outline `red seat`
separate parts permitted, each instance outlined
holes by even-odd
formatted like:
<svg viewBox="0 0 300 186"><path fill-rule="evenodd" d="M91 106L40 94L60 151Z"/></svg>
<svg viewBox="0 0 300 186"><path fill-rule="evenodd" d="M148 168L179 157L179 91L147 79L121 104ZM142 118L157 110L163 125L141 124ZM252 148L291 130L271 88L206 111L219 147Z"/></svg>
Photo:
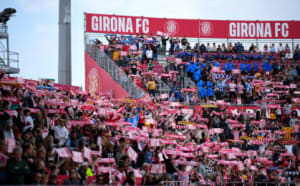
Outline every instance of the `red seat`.
<svg viewBox="0 0 300 186"><path fill-rule="evenodd" d="M67 175L57 175L57 185L62 185L64 180L69 178L69 176Z"/></svg>
<svg viewBox="0 0 300 186"><path fill-rule="evenodd" d="M94 183L95 183L96 179L96 176L88 176L87 183L87 184Z"/></svg>

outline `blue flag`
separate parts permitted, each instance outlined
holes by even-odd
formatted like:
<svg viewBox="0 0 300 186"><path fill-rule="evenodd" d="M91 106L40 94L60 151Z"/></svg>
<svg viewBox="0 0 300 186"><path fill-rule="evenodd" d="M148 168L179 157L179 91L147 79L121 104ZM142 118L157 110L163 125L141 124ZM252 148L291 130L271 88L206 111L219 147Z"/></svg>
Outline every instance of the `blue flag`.
<svg viewBox="0 0 300 186"><path fill-rule="evenodd" d="M131 123L133 124L130 126L136 127L138 123L139 118L139 114L135 116L136 117L130 118L127 120Z"/></svg>

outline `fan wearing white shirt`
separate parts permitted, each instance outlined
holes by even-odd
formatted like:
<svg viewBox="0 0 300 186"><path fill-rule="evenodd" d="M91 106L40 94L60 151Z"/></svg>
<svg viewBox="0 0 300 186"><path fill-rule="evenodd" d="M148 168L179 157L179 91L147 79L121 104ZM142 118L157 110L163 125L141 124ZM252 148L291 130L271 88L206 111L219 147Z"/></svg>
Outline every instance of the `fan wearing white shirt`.
<svg viewBox="0 0 300 186"><path fill-rule="evenodd" d="M146 56L147 62L148 64L151 59L152 61L153 56L153 52L150 46L148 46L148 48L146 52Z"/></svg>
<svg viewBox="0 0 300 186"><path fill-rule="evenodd" d="M59 140L59 145L62 146L64 145L68 137L69 133L67 129L64 124L64 121L62 120L57 120L56 127L54 129L54 133L55 139Z"/></svg>
<svg viewBox="0 0 300 186"><path fill-rule="evenodd" d="M13 127L13 123L11 119L7 120L7 126L5 130L3 131L3 135L5 139L8 138L14 138L14 133L12 127Z"/></svg>
<svg viewBox="0 0 300 186"><path fill-rule="evenodd" d="M278 46L277 52L279 53L284 51L284 46L283 48L282 43L279 43L279 48Z"/></svg>
<svg viewBox="0 0 300 186"><path fill-rule="evenodd" d="M25 116L24 121L25 125L23 129L23 133L24 132L29 129L32 130L34 128L34 124L33 120L31 116L31 113L29 109L25 109L24 112L24 118Z"/></svg>

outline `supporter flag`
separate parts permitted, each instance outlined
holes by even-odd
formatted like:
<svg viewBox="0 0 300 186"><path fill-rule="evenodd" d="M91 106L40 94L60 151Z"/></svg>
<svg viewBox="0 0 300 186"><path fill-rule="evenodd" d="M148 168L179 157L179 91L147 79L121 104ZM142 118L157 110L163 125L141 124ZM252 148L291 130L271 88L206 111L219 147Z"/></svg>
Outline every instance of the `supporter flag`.
<svg viewBox="0 0 300 186"><path fill-rule="evenodd" d="M161 174L165 173L165 164L150 164L149 169L148 171L152 174Z"/></svg>
<svg viewBox="0 0 300 186"><path fill-rule="evenodd" d="M129 156L131 160L136 162L138 157L138 154L133 150L134 149L130 147L132 146L128 146L125 150L125 151Z"/></svg>
<svg viewBox="0 0 300 186"><path fill-rule="evenodd" d="M74 162L81 163L83 162L83 157L82 152L72 151L72 159Z"/></svg>
<svg viewBox="0 0 300 186"><path fill-rule="evenodd" d="M55 151L57 152L58 156L64 158L68 158L72 157L72 155L69 150L69 149L65 147L63 148L56 148Z"/></svg>
<svg viewBox="0 0 300 186"><path fill-rule="evenodd" d="M6 138L7 150L8 153L12 153L14 148L16 147L16 142L14 138Z"/></svg>
<svg viewBox="0 0 300 186"><path fill-rule="evenodd" d="M130 126L137 127L138 122L139 118L139 113L138 115L132 118L130 118L127 120L131 123L133 124Z"/></svg>

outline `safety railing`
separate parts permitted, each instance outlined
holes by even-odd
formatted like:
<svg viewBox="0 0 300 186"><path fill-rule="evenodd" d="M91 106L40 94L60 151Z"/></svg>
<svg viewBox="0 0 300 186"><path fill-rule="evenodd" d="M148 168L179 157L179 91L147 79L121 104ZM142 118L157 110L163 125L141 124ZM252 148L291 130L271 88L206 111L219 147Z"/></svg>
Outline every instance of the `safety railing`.
<svg viewBox="0 0 300 186"><path fill-rule="evenodd" d="M126 74L110 57L106 55L104 51L99 50L96 45L92 44L87 44L86 46L86 50L89 54L98 64L101 67L110 74L112 78L122 86L129 94L132 98L136 98L138 99L143 97L147 94L141 88L136 85L136 83L131 80Z"/></svg>

